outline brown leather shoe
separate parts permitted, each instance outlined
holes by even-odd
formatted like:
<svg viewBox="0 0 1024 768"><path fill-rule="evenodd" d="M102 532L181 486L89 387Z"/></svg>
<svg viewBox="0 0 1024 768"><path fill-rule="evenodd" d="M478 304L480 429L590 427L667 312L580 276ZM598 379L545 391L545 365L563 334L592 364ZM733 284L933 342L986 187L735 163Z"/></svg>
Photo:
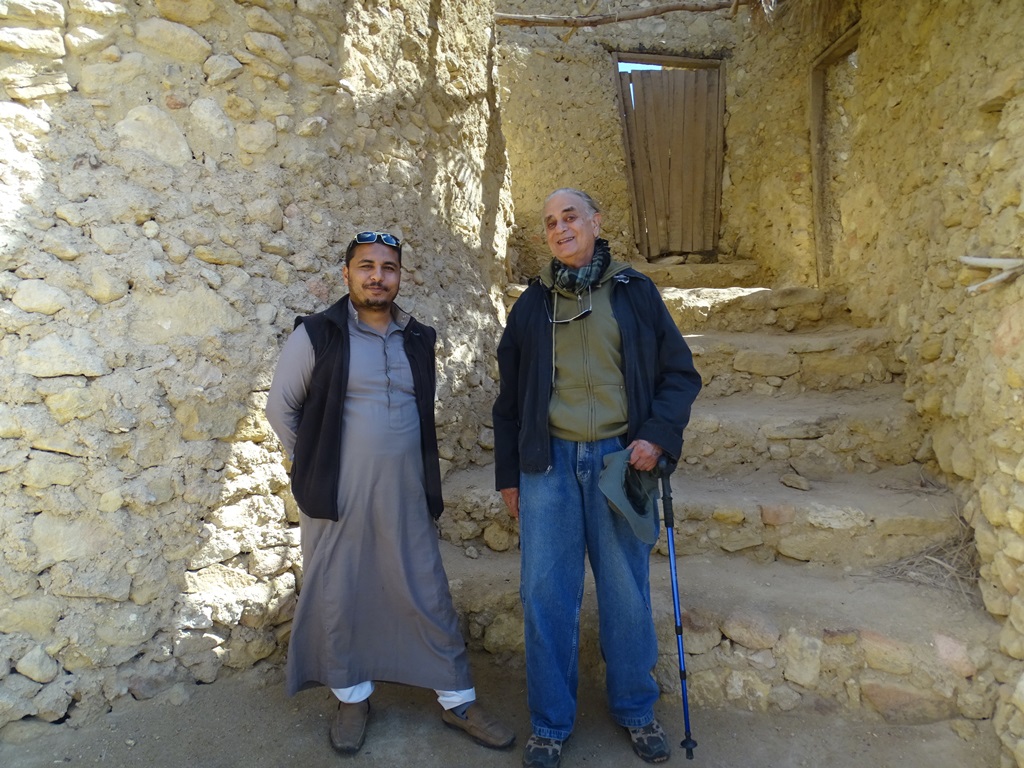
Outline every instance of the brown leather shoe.
<svg viewBox="0 0 1024 768"><path fill-rule="evenodd" d="M334 721L330 729L330 741L333 748L341 754L352 755L358 752L364 742L370 706L368 699L358 703L350 704L339 702L339 707Z"/></svg>
<svg viewBox="0 0 1024 768"><path fill-rule="evenodd" d="M462 730L472 737L476 742L486 747L497 749L504 749L509 747L515 742L515 733L509 728L475 702L469 705L465 717L461 718L451 710L444 710L442 714L442 720L448 726Z"/></svg>

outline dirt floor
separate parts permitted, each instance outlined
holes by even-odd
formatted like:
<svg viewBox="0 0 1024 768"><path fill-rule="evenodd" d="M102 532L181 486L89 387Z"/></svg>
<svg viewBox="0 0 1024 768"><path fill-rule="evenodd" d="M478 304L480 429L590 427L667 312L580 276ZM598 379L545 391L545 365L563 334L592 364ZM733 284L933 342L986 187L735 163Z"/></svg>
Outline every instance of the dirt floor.
<svg viewBox="0 0 1024 768"><path fill-rule="evenodd" d="M45 766L118 766L232 768L349 766L367 768L414 766L418 768L510 768L521 765L521 747L530 733L522 670L495 665L487 656L473 656L479 699L506 720L518 733L517 745L505 752L485 749L442 724L432 691L381 684L371 699L373 709L365 748L354 758L333 753L326 734L335 707L326 688L306 691L289 700L284 694L282 670L270 667L235 674L209 685L181 686L156 699L124 705L94 723L78 728L44 725L5 729L0 747L0 766L7 768L41 768ZM691 709L692 736L699 742L691 763L677 747L666 766L694 765L709 768L784 768L801 766L839 768L993 768L999 765L998 742L987 727L966 741L945 724L905 727L853 722L814 714L758 715L736 711ZM582 680L577 729L563 750L563 768L607 768L644 764L632 754L627 736L609 720L600 687L592 680ZM663 699L657 713L677 746L683 734L682 703Z"/></svg>

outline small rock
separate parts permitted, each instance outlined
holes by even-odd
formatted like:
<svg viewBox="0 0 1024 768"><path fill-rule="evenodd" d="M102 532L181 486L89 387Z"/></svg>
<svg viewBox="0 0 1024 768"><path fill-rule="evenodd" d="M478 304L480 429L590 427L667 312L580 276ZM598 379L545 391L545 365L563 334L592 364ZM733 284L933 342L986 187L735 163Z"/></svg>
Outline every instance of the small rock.
<svg viewBox="0 0 1024 768"><path fill-rule="evenodd" d="M976 739L978 735L977 725L973 722L964 720L951 720L949 723L952 730L964 741L972 741Z"/></svg>
<svg viewBox="0 0 1024 768"><path fill-rule="evenodd" d="M788 473L780 477L780 482L785 485L792 488L804 491L807 491L811 489L811 485L810 481L800 475L793 473Z"/></svg>
<svg viewBox="0 0 1024 768"><path fill-rule="evenodd" d="M16 670L21 674L38 683L47 683L56 678L60 670L59 664L40 646L36 646L22 657L15 666Z"/></svg>

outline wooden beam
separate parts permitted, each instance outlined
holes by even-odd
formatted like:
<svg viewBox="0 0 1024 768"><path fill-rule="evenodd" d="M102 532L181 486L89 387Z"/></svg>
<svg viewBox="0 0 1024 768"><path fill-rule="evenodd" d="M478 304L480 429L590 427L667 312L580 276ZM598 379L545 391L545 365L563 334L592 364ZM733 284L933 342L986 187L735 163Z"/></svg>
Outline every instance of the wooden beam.
<svg viewBox="0 0 1024 768"><path fill-rule="evenodd" d="M689 2L673 2L641 9L605 14L580 16L576 17L565 16L494 13L495 23L503 25L577 27L588 27L652 17L672 12L711 12L734 8L737 4L732 0L725 0L711 3ZM739 5L746 5L745 0L740 0Z"/></svg>

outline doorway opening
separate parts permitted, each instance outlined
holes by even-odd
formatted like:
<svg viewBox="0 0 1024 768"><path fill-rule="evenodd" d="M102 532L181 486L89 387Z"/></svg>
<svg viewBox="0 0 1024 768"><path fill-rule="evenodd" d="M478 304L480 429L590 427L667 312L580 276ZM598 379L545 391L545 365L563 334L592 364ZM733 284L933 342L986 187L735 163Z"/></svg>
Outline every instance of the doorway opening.
<svg viewBox="0 0 1024 768"><path fill-rule="evenodd" d="M835 258L843 239L843 230L840 201L850 184L846 169L850 154L854 117L850 112L854 88L860 26L856 26L842 36L818 57L811 68L810 123L814 226L818 285L823 285L836 269Z"/></svg>

